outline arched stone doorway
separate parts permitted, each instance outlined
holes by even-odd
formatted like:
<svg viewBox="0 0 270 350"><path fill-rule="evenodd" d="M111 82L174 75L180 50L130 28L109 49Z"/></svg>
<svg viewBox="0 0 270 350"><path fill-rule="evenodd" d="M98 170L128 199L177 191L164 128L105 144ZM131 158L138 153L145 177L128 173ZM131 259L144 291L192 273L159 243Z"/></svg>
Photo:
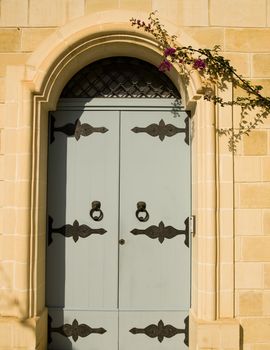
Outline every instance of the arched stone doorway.
<svg viewBox="0 0 270 350"><path fill-rule="evenodd" d="M27 330L23 323L31 323L31 336L23 338L28 345L47 349L47 310L45 306L45 259L47 214L46 216L47 179L48 111L56 110L59 97L65 85L73 75L88 64L105 57L118 56L132 56L156 65L160 62L161 55L157 43L150 37L132 29L126 19L132 17L132 13L124 13L114 21L103 13L102 22L95 16L86 17L83 21L79 20L61 28L44 43L31 57L25 65L17 67L9 67L7 74L7 86L5 110L7 115L16 113L18 122L14 130L7 130L14 132L18 138L16 153L24 153L24 162L28 176L26 181L22 174L18 174L15 185L9 184L8 190L13 189L16 198L22 198L20 204L24 210L17 208L20 219L17 223L19 230L27 233L27 247L24 252L27 263L25 269L20 269L20 279L25 287L20 308L13 308L9 315L20 319L13 328L15 333L26 334ZM192 277L191 338L192 342L190 346L193 350L197 344L206 345L201 339L208 339L207 345L211 343L212 332L207 331L214 326L221 335L224 326L225 334L229 328L236 344L238 340L237 322L233 321L234 311L233 222L231 206L227 195L233 196L233 186L231 180L226 180L226 187L216 180L222 158L219 147L224 151L225 147L216 138L215 133L216 111L214 106L200 99L201 83L198 74L192 73L188 84L184 86L177 68L173 68L168 75L182 95L184 108L192 111L192 122L193 212L197 217L196 234L193 238ZM224 232L227 245L224 251L220 231ZM232 164L232 156L225 153L226 162ZM220 258L221 252L223 261L225 256L226 265L222 266ZM184 44L189 44L190 39L184 35ZM198 338L202 334L207 334L206 338ZM222 197L227 200L222 205ZM228 124L232 122L229 115Z"/></svg>

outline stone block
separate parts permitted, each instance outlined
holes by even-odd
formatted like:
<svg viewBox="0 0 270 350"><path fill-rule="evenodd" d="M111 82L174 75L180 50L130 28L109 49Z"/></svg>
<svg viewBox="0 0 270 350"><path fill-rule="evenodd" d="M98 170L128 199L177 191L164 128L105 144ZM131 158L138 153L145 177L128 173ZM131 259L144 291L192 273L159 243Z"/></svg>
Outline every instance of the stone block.
<svg viewBox="0 0 270 350"><path fill-rule="evenodd" d="M83 16L85 11L85 1L83 0L68 0L67 7L67 16L69 20L70 20Z"/></svg>
<svg viewBox="0 0 270 350"><path fill-rule="evenodd" d="M270 54L254 54L252 58L252 77L257 78L269 78L270 76ZM270 48L267 50L270 51ZM270 31L269 34L267 35L270 35Z"/></svg>
<svg viewBox="0 0 270 350"><path fill-rule="evenodd" d="M0 348L2 349L6 349L11 350L12 329L12 325L11 324L7 324L3 325L0 323Z"/></svg>
<svg viewBox="0 0 270 350"><path fill-rule="evenodd" d="M263 157L262 160L262 180L265 181L270 181L270 157Z"/></svg>
<svg viewBox="0 0 270 350"><path fill-rule="evenodd" d="M4 180L15 180L16 178L16 155L14 154L9 154L4 156Z"/></svg>
<svg viewBox="0 0 270 350"><path fill-rule="evenodd" d="M0 38L1 36L0 45L0 52L15 52L20 51L21 39L21 30L16 28L1 28L0 31Z"/></svg>
<svg viewBox="0 0 270 350"><path fill-rule="evenodd" d="M262 214L261 210L255 209L238 209L234 211L236 212L235 213L236 235L261 235L262 233Z"/></svg>
<svg viewBox="0 0 270 350"><path fill-rule="evenodd" d="M237 71L237 72L245 77L249 77L250 75L250 69L249 54L245 53L225 52L223 53L222 53L225 58L229 59L232 65Z"/></svg>
<svg viewBox="0 0 270 350"><path fill-rule="evenodd" d="M262 29L258 28L235 29L229 28L225 28L225 51L241 52L245 52L249 53L253 52L255 53L260 52L264 53L269 52L270 48L270 44L268 38L269 40L270 29L266 28Z"/></svg>
<svg viewBox="0 0 270 350"><path fill-rule="evenodd" d="M0 78L0 104L2 101L2 104L5 100L5 78Z"/></svg>
<svg viewBox="0 0 270 350"><path fill-rule="evenodd" d="M89 14L95 12L104 11L108 11L114 9L118 9L119 7L119 1L117 0L106 0L102 1L98 0L85 0L85 14Z"/></svg>
<svg viewBox="0 0 270 350"><path fill-rule="evenodd" d="M3 193L3 202L4 206L11 207L15 205L15 182L11 181L4 181L3 186L2 192L0 193ZM6 223L6 220L5 221Z"/></svg>
<svg viewBox="0 0 270 350"><path fill-rule="evenodd" d="M138 1L130 0L119 0L119 8L122 9L136 11L138 11L139 8L140 10L148 13L152 11L152 0L136 0Z"/></svg>
<svg viewBox="0 0 270 350"><path fill-rule="evenodd" d="M55 1L47 0L42 1L38 0L29 0L29 25L33 27L59 26L65 24L67 15L66 12L66 0L53 0Z"/></svg>
<svg viewBox="0 0 270 350"><path fill-rule="evenodd" d="M242 316L262 316L263 314L263 294L262 292L250 291L246 291L244 292L240 292L239 295L239 315Z"/></svg>
<svg viewBox="0 0 270 350"><path fill-rule="evenodd" d="M253 0L238 0L236 5L235 0L228 0L224 1L216 0L211 0L210 5L210 24L218 26L248 27L264 27L266 24L266 18L265 14L266 10L266 4L264 0L257 0L256 2Z"/></svg>
<svg viewBox="0 0 270 350"><path fill-rule="evenodd" d="M225 182L220 184L220 189L219 187L220 193L220 206L224 208L232 208L234 199L233 184L228 182L229 183L225 183Z"/></svg>
<svg viewBox="0 0 270 350"><path fill-rule="evenodd" d="M262 317L264 318L242 318L240 322L244 330L244 343L266 343L270 344L270 318Z"/></svg>
<svg viewBox="0 0 270 350"><path fill-rule="evenodd" d="M22 153L29 154L31 151L31 144L32 132L30 127L24 127L26 128L22 128L18 129L17 134L17 145L18 143L19 147L17 147L17 153Z"/></svg>
<svg viewBox="0 0 270 350"><path fill-rule="evenodd" d="M28 289L29 287L29 265L26 263L17 263L19 262L15 263L15 270L14 287L18 290L24 291Z"/></svg>
<svg viewBox="0 0 270 350"><path fill-rule="evenodd" d="M19 263L27 263L29 258L29 237L25 236L15 235L13 235L16 243L14 249L15 250L14 259Z"/></svg>
<svg viewBox="0 0 270 350"><path fill-rule="evenodd" d="M25 208L30 206L30 182L28 181L21 181L17 183L16 182L15 205L19 208Z"/></svg>
<svg viewBox="0 0 270 350"><path fill-rule="evenodd" d="M14 263L10 261L4 261L0 263L1 276L0 287L2 289L4 289L9 290L13 288L14 274Z"/></svg>
<svg viewBox="0 0 270 350"><path fill-rule="evenodd" d="M51 34L56 30L53 28L23 28L22 31L22 39L21 48L23 52L29 51L29 52L33 51Z"/></svg>
<svg viewBox="0 0 270 350"><path fill-rule="evenodd" d="M163 18L164 18L168 21L173 23L179 25L179 17L180 7L181 5L179 1L175 0L170 1L170 6L168 6L168 3L163 0L152 0L152 9L158 11L158 13L162 14Z"/></svg>
<svg viewBox="0 0 270 350"><path fill-rule="evenodd" d="M16 219L17 217L16 224L16 231L15 229L16 234L21 236L25 236L29 235L30 231L29 208L23 208L19 209L18 207L16 214Z"/></svg>
<svg viewBox="0 0 270 350"><path fill-rule="evenodd" d="M211 48L215 45L220 45L221 48L225 47L224 46L224 29L222 28L197 27L196 27L185 27L184 29L183 27L183 32L196 41L200 47ZM180 33L180 37L181 39L181 35Z"/></svg>
<svg viewBox="0 0 270 350"><path fill-rule="evenodd" d="M269 350L269 343L267 344L253 344L251 350Z"/></svg>
<svg viewBox="0 0 270 350"><path fill-rule="evenodd" d="M31 160L30 155L21 154L16 156L17 162L16 164L17 168L17 178L21 180L30 180L31 176Z"/></svg>
<svg viewBox="0 0 270 350"><path fill-rule="evenodd" d="M270 96L270 79L251 79L251 83L254 85L260 85L264 88L261 90L261 94L264 96Z"/></svg>
<svg viewBox="0 0 270 350"><path fill-rule="evenodd" d="M265 210L263 213L263 233L266 235L270 235L270 212L269 210Z"/></svg>
<svg viewBox="0 0 270 350"><path fill-rule="evenodd" d="M25 321L27 322L22 322L22 324L14 324L13 329L14 327L14 333L13 340L14 346L18 347L18 349L20 348L22 344L24 345L24 349L33 349L33 345L37 350L37 347L35 347L36 341L36 336L35 327L32 321L29 322Z"/></svg>
<svg viewBox="0 0 270 350"><path fill-rule="evenodd" d="M270 237L260 236L258 237L244 237L242 240L242 254L243 260L248 261L257 261L266 262L270 261Z"/></svg>
<svg viewBox="0 0 270 350"><path fill-rule="evenodd" d="M234 313L235 297L233 291L234 290L222 290L224 291L220 291L219 311L219 313L220 318L229 318L233 317Z"/></svg>
<svg viewBox="0 0 270 350"><path fill-rule="evenodd" d="M7 65L19 65L24 64L29 56L29 54L27 53L0 53L0 76L5 76L6 74L6 69ZM0 41L0 48L2 43ZM1 28L0 30L1 32Z"/></svg>
<svg viewBox="0 0 270 350"><path fill-rule="evenodd" d="M25 318L29 309L28 310L29 296L29 291L24 291L0 290L0 304L1 316L16 317L21 318ZM0 324L1 326L1 321Z"/></svg>
<svg viewBox="0 0 270 350"><path fill-rule="evenodd" d="M239 195L240 195L239 204L241 208L270 208L270 184L268 183L258 183L256 184L240 184Z"/></svg>
<svg viewBox="0 0 270 350"><path fill-rule="evenodd" d="M249 156L236 156L235 161L235 181L238 182L256 182L261 180L261 159L257 157ZM252 146L251 149L253 150Z"/></svg>
<svg viewBox="0 0 270 350"><path fill-rule="evenodd" d="M27 26L28 14L28 0L1 0L0 13L1 13L0 22L0 26L3 27L8 27L12 26L14 27Z"/></svg>
<svg viewBox="0 0 270 350"><path fill-rule="evenodd" d="M264 291L263 294L263 315L266 316L270 316L270 291Z"/></svg>
<svg viewBox="0 0 270 350"><path fill-rule="evenodd" d="M12 154L16 153L16 148L17 133L16 129L4 129L1 133L2 143L3 141L1 152L3 152L6 154Z"/></svg>
<svg viewBox="0 0 270 350"><path fill-rule="evenodd" d="M179 21L181 25L188 26L206 26L209 24L208 7L208 0L181 0L179 6ZM154 6L153 5L153 10L155 10ZM170 8L170 4L168 7Z"/></svg>
<svg viewBox="0 0 270 350"><path fill-rule="evenodd" d="M235 264L235 284L236 288L243 289L253 289L257 288L259 289L263 287L263 265L262 263L250 262L240 262Z"/></svg>
<svg viewBox="0 0 270 350"><path fill-rule="evenodd" d="M264 264L264 288L266 289L270 289L270 264Z"/></svg>
<svg viewBox="0 0 270 350"><path fill-rule="evenodd" d="M16 211L14 208L10 207L6 207L2 209L3 211L4 220L3 221L3 233L6 235L11 235L14 233L16 225ZM9 259L13 259L13 256L9 258Z"/></svg>
<svg viewBox="0 0 270 350"><path fill-rule="evenodd" d="M234 229L234 221L233 210L231 209L225 209L224 208L220 210L220 238L232 238Z"/></svg>
<svg viewBox="0 0 270 350"><path fill-rule="evenodd" d="M234 271L234 266L231 259L231 261L228 263L221 263L220 268L220 287L221 291L227 291L231 289L232 290L233 289ZM232 246L228 248L231 248L231 253L233 250L233 246L231 245ZM228 256L230 253L227 254L227 255Z"/></svg>
<svg viewBox="0 0 270 350"><path fill-rule="evenodd" d="M13 259L14 255L15 246L14 243L14 239L12 235L7 234L2 234L1 236L0 234L1 239L0 256L0 261L9 260L9 261Z"/></svg>
<svg viewBox="0 0 270 350"><path fill-rule="evenodd" d="M268 148L267 131L261 131L253 130L249 136L245 135L243 139L243 147L244 155L255 155L253 156L262 155L266 155L268 150Z"/></svg>

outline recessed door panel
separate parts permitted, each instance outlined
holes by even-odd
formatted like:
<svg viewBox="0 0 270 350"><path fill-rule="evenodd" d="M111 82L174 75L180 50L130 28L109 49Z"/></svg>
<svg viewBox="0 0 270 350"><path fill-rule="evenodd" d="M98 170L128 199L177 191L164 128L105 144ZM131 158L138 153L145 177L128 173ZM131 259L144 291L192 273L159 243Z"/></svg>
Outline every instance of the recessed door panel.
<svg viewBox="0 0 270 350"><path fill-rule="evenodd" d="M119 140L118 112L82 111L60 111L54 114L55 121L53 127L50 147L49 168L49 185L48 214L50 218L49 229L49 243L47 251L47 305L51 307L60 307L99 310L117 308L118 290L118 191L119 178L118 174ZM101 209L93 211L93 217L99 217L102 209L103 217L99 222L89 216L93 201L100 201ZM76 125L75 131L71 126Z"/></svg>
<svg viewBox="0 0 270 350"><path fill-rule="evenodd" d="M107 349L114 350L118 350L118 312L116 311L105 312L99 311L67 310L63 309L49 309L49 313L51 318L49 321L49 350L103 350Z"/></svg>
<svg viewBox="0 0 270 350"><path fill-rule="evenodd" d="M121 113L121 153L120 224L120 237L125 240L125 244L120 247L120 264L119 293L120 309L133 310L188 310L189 304L189 287L190 279L189 262L188 221L190 209L189 152L186 113L182 112L162 111L130 111ZM150 218L144 222L139 220L136 216L137 203L144 201ZM148 214L140 213L142 217Z"/></svg>
<svg viewBox="0 0 270 350"><path fill-rule="evenodd" d="M159 311L155 312L135 311L131 312L125 311L121 311L119 317L119 327L121 331L119 349L138 350L138 349L153 350L176 350L174 349L184 350L188 349L188 318L185 312L173 312Z"/></svg>

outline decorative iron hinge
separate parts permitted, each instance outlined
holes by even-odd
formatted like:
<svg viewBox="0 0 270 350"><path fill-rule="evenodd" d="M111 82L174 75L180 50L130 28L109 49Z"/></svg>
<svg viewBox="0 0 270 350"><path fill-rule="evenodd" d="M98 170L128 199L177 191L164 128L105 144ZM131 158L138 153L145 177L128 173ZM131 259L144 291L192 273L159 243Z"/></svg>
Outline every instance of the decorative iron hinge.
<svg viewBox="0 0 270 350"><path fill-rule="evenodd" d="M76 120L74 124L72 123L68 123L63 126L59 127L55 127L55 118L51 113L50 128L50 143L51 143L55 140L54 133L57 132L61 132L68 136L74 136L77 141L79 140L81 136L88 136L92 134L93 133L105 133L109 130L108 129L104 127L94 127L86 123L81 124L81 123L79 119Z"/></svg>
<svg viewBox="0 0 270 350"><path fill-rule="evenodd" d="M61 227L57 228L53 228L53 220L49 215L48 220L48 245L50 245L51 244L53 240L52 235L54 233L63 235L65 237L72 237L75 243L76 242L78 241L79 237L84 238L85 238L93 234L103 235L107 232L105 229L101 228L97 229L93 229L86 225L80 225L78 221L76 219L73 223L73 225L68 224L64 225Z"/></svg>
<svg viewBox="0 0 270 350"><path fill-rule="evenodd" d="M75 342L77 341L79 337L86 337L93 333L98 334L103 334L108 331L102 327L98 328L92 328L89 326L85 324L79 324L77 320L75 318L72 323L73 324L65 324L59 327L52 327L52 319L50 315L48 315L48 341L49 345L52 341L52 338L51 333L56 333L60 334L65 337L72 337L72 338Z"/></svg>
<svg viewBox="0 0 270 350"><path fill-rule="evenodd" d="M185 133L185 138L184 140L187 145L189 145L189 117L186 117L184 121L185 122L185 126L184 128L180 128L175 126L171 124L165 124L164 120L162 118L159 123L160 124L154 124L156 123L151 124L146 127L135 127L131 130L135 133L146 133L151 136L153 137L157 137L157 135L162 142L165 138L165 136L170 137L174 136L178 133Z"/></svg>
<svg viewBox="0 0 270 350"><path fill-rule="evenodd" d="M184 343L188 346L189 342L189 316L187 316L184 320L185 328L181 329L176 328L168 323L166 326L162 320L159 321L157 325L153 324L150 325L144 328L134 328L130 329L130 332L135 335L138 334L144 334L149 337L154 338L158 338L159 343L163 342L164 338L170 338L176 335L177 334L183 334L185 335L184 339Z"/></svg>
<svg viewBox="0 0 270 350"><path fill-rule="evenodd" d="M154 225L150 226L147 228L143 230L138 229L134 229L130 232L134 235L145 235L152 239L158 239L160 243L163 243L165 239L171 239L178 235L185 235L185 239L184 242L187 247L189 247L189 222L190 218L188 217L187 217L184 222L185 226L185 230L180 230L175 228L171 226L165 226L162 220L158 226Z"/></svg>

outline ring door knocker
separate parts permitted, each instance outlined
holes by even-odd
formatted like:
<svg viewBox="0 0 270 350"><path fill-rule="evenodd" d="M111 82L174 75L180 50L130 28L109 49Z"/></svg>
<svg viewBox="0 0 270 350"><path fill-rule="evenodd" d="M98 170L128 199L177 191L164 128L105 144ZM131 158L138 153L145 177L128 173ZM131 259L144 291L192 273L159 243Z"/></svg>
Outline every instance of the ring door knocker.
<svg viewBox="0 0 270 350"><path fill-rule="evenodd" d="M139 221L144 222L148 221L149 217L149 214L147 210L146 209L146 203L142 201L138 202L137 205L136 216ZM142 213L145 215L140 215L140 213Z"/></svg>
<svg viewBox="0 0 270 350"><path fill-rule="evenodd" d="M90 211L90 217L95 221L101 221L103 218L103 213L101 209L101 202L99 201L93 201L92 204L92 209ZM98 216L93 214L96 212L100 213L99 214Z"/></svg>

